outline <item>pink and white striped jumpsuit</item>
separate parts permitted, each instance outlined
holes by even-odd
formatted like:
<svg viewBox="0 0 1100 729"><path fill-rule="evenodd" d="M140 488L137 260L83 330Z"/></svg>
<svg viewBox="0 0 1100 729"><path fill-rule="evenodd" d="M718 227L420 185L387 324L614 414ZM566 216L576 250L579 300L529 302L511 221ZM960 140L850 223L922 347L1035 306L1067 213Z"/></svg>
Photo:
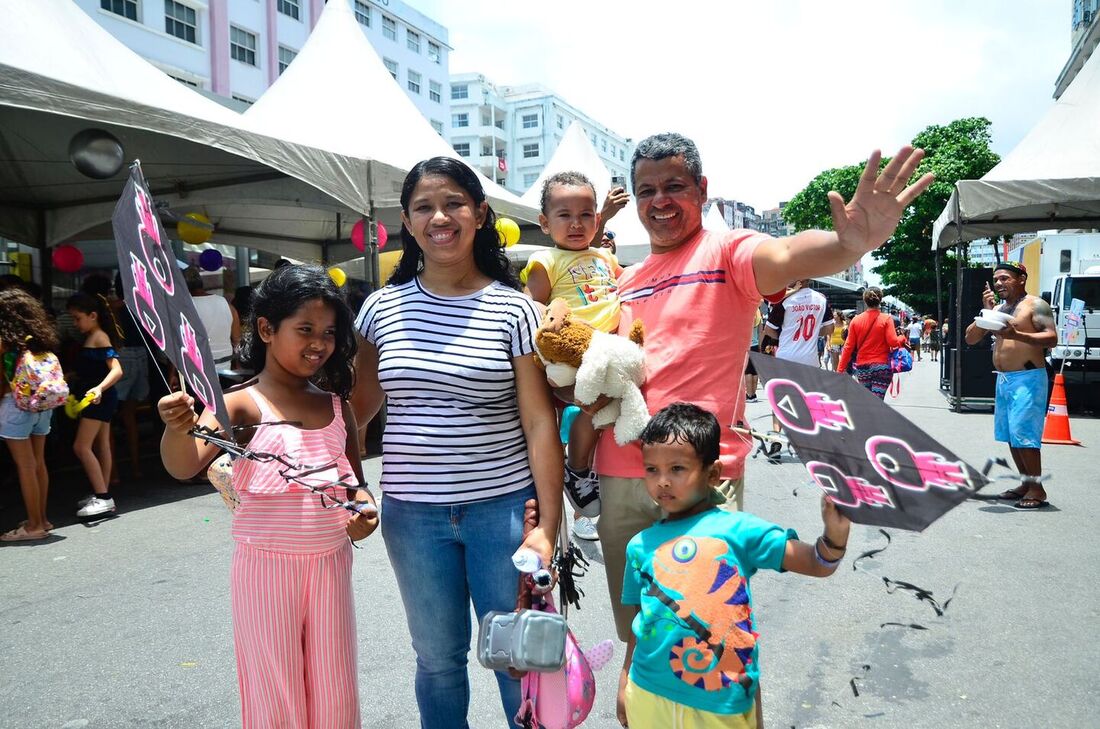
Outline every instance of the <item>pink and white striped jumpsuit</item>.
<svg viewBox="0 0 1100 729"><path fill-rule="evenodd" d="M351 579L352 549L344 528L350 515L345 509L323 509L318 496L302 487L290 484L278 473L283 465L238 459L233 463L233 481L241 500L231 524L236 545L231 566L231 604L244 729L342 729L361 726L357 680L357 652ZM346 457L346 433L340 398L332 396L333 420L322 429L307 430L288 425L257 427L249 447L253 450L283 455L300 464L313 467L335 462L330 469L310 476L311 482L322 483L353 472ZM254 386L245 389L257 404L263 422L284 420Z"/></svg>

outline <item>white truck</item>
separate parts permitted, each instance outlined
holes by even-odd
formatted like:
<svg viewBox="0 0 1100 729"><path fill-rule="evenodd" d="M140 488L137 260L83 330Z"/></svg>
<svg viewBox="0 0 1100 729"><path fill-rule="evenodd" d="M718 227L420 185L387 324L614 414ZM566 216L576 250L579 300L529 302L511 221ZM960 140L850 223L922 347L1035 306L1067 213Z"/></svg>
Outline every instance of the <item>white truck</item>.
<svg viewBox="0 0 1100 729"><path fill-rule="evenodd" d="M1069 400L1085 405L1095 412L1100 409L1100 387L1095 387L1100 381L1100 266L1093 266L1078 274L1062 274L1054 277L1052 290L1042 292L1042 297L1051 304L1059 334L1058 345L1050 350L1049 356L1054 370L1064 372L1066 385L1069 390L1078 390L1069 394ZM1080 325L1073 331L1067 334L1067 320L1073 320L1073 300L1079 300L1085 303L1080 313Z"/></svg>

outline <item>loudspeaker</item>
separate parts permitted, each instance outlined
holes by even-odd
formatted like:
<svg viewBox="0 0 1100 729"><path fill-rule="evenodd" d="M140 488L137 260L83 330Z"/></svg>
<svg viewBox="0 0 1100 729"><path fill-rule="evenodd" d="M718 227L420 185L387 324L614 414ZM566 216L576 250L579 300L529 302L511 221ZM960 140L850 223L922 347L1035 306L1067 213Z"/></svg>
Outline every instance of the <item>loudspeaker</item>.
<svg viewBox="0 0 1100 729"><path fill-rule="evenodd" d="M948 320L950 324L948 341L943 344L941 360L941 387L945 387L954 399L993 399L995 395L995 374L993 370L991 341L987 336L972 346L963 341L961 353L961 376L956 383L955 360L957 354L955 347L957 333L963 333L982 308L982 293L987 282L991 281L993 270L986 268L970 268L962 270L962 302L956 313L956 287L954 282L949 285Z"/></svg>
<svg viewBox="0 0 1100 729"><path fill-rule="evenodd" d="M995 374L992 361L992 351L987 342L985 349L973 348L962 349L962 369L961 380L957 385L954 381L954 365L956 350L943 350L941 360L948 391L952 397L968 399L983 398L993 399L995 395Z"/></svg>
<svg viewBox="0 0 1100 729"><path fill-rule="evenodd" d="M944 343L944 346L955 347L956 330L964 333L966 329L982 309L982 294L985 284L992 280L992 270L987 268L970 268L962 270L962 300L961 315L956 316L956 286L954 282L949 285L948 318L950 325L949 341ZM970 345L963 343L964 350L980 349L989 347L989 340L987 339L975 345Z"/></svg>

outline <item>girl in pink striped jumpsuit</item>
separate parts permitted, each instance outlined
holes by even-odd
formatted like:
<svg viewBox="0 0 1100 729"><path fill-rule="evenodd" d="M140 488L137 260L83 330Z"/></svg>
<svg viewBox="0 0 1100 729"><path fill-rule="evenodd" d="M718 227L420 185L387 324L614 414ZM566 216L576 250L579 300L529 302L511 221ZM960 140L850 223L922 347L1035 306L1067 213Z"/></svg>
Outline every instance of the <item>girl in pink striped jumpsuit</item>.
<svg viewBox="0 0 1100 729"><path fill-rule="evenodd" d="M350 540L363 539L377 528L377 516L353 515L283 477L284 465L237 458L233 465L233 482L241 501L233 516L232 534L236 544L231 570L231 600L244 728L337 729L360 726ZM343 478L354 487L331 492L335 497L375 503L363 482L355 419L345 402L354 380L352 365L356 347L350 312L325 270L316 266L285 266L274 271L256 290L241 359L258 373L252 381L226 395L225 402L235 426L294 421L239 431L238 440L249 440L249 449L284 456L303 470L320 469L304 477L317 486ZM215 448L187 435L196 422L218 428L209 409L197 420L191 397L179 391L160 399L157 409L167 426L160 446L166 470L179 479L191 477L217 455Z"/></svg>

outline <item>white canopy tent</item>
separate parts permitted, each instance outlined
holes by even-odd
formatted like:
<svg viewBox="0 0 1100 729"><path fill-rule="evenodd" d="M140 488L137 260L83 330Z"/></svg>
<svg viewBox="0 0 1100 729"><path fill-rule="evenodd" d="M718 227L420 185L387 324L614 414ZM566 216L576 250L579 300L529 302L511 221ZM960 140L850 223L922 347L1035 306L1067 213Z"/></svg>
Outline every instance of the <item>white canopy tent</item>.
<svg viewBox="0 0 1100 729"><path fill-rule="evenodd" d="M0 234L40 247L78 238L104 237L112 208L125 180L125 169L107 180L93 180L78 173L69 162L67 145L76 131L100 127L120 140L127 159L140 158L155 197L182 212L201 211L216 221L218 242L241 245L266 240L265 249L301 258L317 257L318 241L338 237L334 214L368 211L371 198L365 185L366 161L323 151L246 130L240 116L177 82L117 41L71 0L39 0L33 3L7 3L0 35L0 167Z"/></svg>
<svg viewBox="0 0 1100 729"><path fill-rule="evenodd" d="M581 124L574 120L567 129L552 156L535 182L521 198L525 204L536 209L540 209L542 189L546 179L561 172L574 171L582 173L592 181L596 192L597 206L601 205L611 186L611 174L606 167L593 147Z"/></svg>
<svg viewBox="0 0 1100 729"><path fill-rule="evenodd" d="M328 2L307 41L281 76L243 115L245 125L252 131L364 161L368 164L360 181L373 207L362 209L367 215L373 209L395 237L400 229L399 206L401 186L408 170L421 160L439 155L461 159L398 86L363 33L348 2ZM496 213L530 222L537 222L537 211L521 203L518 197L479 173L477 174Z"/></svg>
<svg viewBox="0 0 1100 729"><path fill-rule="evenodd" d="M1061 97L1020 143L980 180L962 180L957 183L949 201L933 226L933 247L947 248L963 242L1005 234L1060 228L1097 227L1100 223L1100 54L1093 55Z"/></svg>
<svg viewBox="0 0 1100 729"><path fill-rule="evenodd" d="M718 203L712 203L709 208L703 219L703 227L709 231L718 233L727 232L730 228L722 215Z"/></svg>

